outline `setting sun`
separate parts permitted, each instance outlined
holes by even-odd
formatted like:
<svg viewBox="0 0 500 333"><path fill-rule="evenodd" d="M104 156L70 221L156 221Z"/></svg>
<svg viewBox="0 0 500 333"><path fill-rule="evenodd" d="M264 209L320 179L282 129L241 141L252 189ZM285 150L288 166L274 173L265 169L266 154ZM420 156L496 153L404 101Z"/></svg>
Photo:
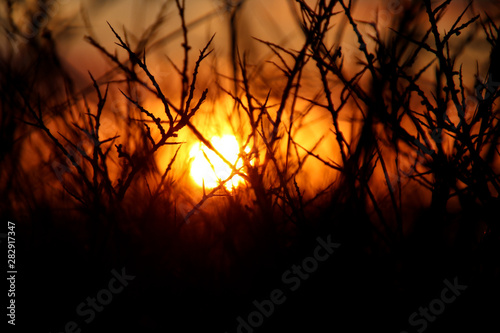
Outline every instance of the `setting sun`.
<svg viewBox="0 0 500 333"><path fill-rule="evenodd" d="M215 188L223 181L229 178L232 172L231 168L214 152L207 147L203 143L198 142L190 149L190 157L192 160L190 174L195 183L201 187L204 183L205 188ZM243 162L239 155L240 150L239 145L236 139L233 135L225 135L221 137L216 136L212 137L210 141L216 150L238 169L243 166ZM244 182L243 178L237 175L235 175L225 183L225 187L229 190L238 186Z"/></svg>

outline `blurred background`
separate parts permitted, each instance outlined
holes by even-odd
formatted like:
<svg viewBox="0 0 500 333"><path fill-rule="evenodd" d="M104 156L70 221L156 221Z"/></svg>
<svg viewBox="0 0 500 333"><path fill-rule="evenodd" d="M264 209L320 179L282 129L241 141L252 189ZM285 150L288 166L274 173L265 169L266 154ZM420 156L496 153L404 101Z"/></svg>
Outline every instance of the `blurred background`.
<svg viewBox="0 0 500 333"><path fill-rule="evenodd" d="M18 223L19 299L18 321L26 328L60 332L67 321L76 320L83 332L126 331L237 331L237 318L254 311L253 301L267 299L271 290L284 287L281 274L310 255L317 244L316 237L331 235L342 246L297 292L287 294L288 301L255 332L281 332L286 330L356 332L372 329L387 332L417 331L408 325L408 316L440 295L444 279L462 281L470 287L426 332L451 332L465 327L476 332L496 332L500 246L492 231L498 211L498 193L492 184L498 181L500 158L494 152L489 162L493 177L477 168L451 131L443 137L443 161L450 162L442 178L454 182L440 212L433 207L439 165L407 137L404 148L390 140L395 128L370 105L364 105L348 86L352 83L375 99L382 94L390 111L398 91L405 90L399 71L415 47L402 46L399 59L390 58L404 38L396 38L402 27L407 35L423 37L430 25L421 0L352 1L351 13L371 52L386 61L377 64L383 79L373 81L365 75L366 59L352 25L339 4L327 16L332 18L323 38L341 71L327 77L331 92L326 94L314 60L301 67L300 80L292 81L290 100L281 101L287 77L284 64L291 64L309 36L305 32L306 6L290 0L185 0L185 36L176 0L100 0L3 0L0 5L0 94L0 208L2 220ZM153 113L163 125L168 122L163 103L151 90L147 78L120 43L111 27L145 63L172 105L181 105L187 89L180 73L185 65L191 81L198 56L212 37L211 53L200 65L193 98L204 102L190 122L206 138L233 135L242 155L247 156L248 177L234 189L222 189L214 195L190 174L198 167L193 155L203 156L201 139L192 128L182 127L169 144L150 155L145 122L154 141L162 137L159 129L125 95ZM452 29L459 14L464 23L478 15L480 20L449 40L447 54L457 55L452 68L461 69L467 109L480 110L478 97L496 84L488 86L498 55L492 52L500 16L499 1L469 1L452 0L438 23L441 36ZM75 312L76 305L106 287L113 269L122 269L137 277L93 322L85 325ZM431 62L418 80L421 93L450 113L451 122L459 123L433 54L422 52L408 72L410 76ZM97 163L81 157L95 149L89 127L107 90L99 130L105 155L99 157L110 179L92 179ZM402 115L399 120L416 141L428 144L437 118L430 116L422 120L425 136ZM281 102L285 106L274 156L264 140L257 142L251 128L270 138ZM137 161L145 160L144 172L138 172L127 193L114 203L105 189L120 189ZM488 106L489 122L477 120L476 126L498 132L498 93ZM401 108L408 114L432 114L424 103L406 101ZM260 128L250 124L246 116L249 99L254 102ZM359 159L346 163L338 143L338 128L346 141L345 151ZM328 97L339 107L337 129L326 106ZM303 1L316 11L330 1ZM342 165L356 174L353 181L335 166ZM367 127L373 129L363 148L360 143ZM244 87L243 67L249 72L250 88ZM82 175L87 175L95 192L87 191ZM483 177L489 196L479 198ZM184 43L186 35L190 47L187 63ZM134 81L135 71L149 86ZM400 76L391 86L385 76ZM273 158L275 168L260 168ZM432 139L432 150L442 143ZM388 170L379 164L384 156Z"/></svg>

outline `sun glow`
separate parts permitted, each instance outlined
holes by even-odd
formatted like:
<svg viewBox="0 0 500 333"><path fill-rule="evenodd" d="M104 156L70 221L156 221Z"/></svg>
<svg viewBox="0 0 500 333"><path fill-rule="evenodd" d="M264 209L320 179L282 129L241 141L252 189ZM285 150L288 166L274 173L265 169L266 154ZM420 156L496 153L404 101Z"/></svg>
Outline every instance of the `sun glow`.
<svg viewBox="0 0 500 333"><path fill-rule="evenodd" d="M190 151L191 165L190 174L195 183L201 187L204 185L208 189L217 187L221 182L229 178L232 173L231 167L226 163L214 152L204 145L202 142L194 144ZM212 137L210 141L214 148L227 160L234 165L236 169L241 169L243 165L243 161L239 156L240 150L239 145L236 139L233 135L225 135L221 137L216 136ZM225 183L225 187L229 190L235 188L244 183L244 179L240 175L235 175ZM246 153L249 150L247 146Z"/></svg>

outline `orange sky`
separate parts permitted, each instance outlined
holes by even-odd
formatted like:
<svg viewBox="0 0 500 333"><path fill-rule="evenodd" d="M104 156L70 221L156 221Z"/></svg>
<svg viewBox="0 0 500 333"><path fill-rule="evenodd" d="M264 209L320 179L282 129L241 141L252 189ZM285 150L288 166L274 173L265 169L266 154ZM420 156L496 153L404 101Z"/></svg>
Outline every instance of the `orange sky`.
<svg viewBox="0 0 500 333"><path fill-rule="evenodd" d="M107 21L121 33L125 27L131 41L142 34L147 27L153 23L164 1L151 0L147 1L125 0L121 1L81 1L81 8L78 1L56 0L53 10L54 20L48 27L53 30L59 41L59 51L68 66L72 67L74 75L81 78L82 87L89 83L87 71L91 71L97 77L104 72L107 62L94 48L83 40L84 36L90 34L109 50L116 50L115 39L106 22ZM298 48L303 37L295 19L289 1L283 0L247 0L242 9L237 22L239 31L239 46L241 51L247 51L253 63L257 63L270 56L270 51L251 38L253 36L291 48ZM228 13L218 0L187 0L186 22L201 22L193 25L189 32L189 40L193 48L192 57L197 56L197 49L201 49L212 34L216 34L213 46L220 66L225 63L229 55ZM173 1L167 1L167 6L165 11L166 21L157 38L172 36L148 53L148 62L155 75L169 85L177 84L179 80L172 80L173 69L166 65L165 56L169 56L174 62L179 63L182 55L181 40L177 10ZM388 17L399 14L401 10L397 2L376 2L364 0L356 2L354 15L358 20L373 21L378 17L380 30L387 29L389 24ZM489 55L487 44L478 40L465 53L463 59L466 71L475 72L476 61L484 64ZM351 28L344 29L347 24L338 17L337 27L344 30L341 41L346 63L357 61L357 42ZM314 130L306 129L297 134L297 138L307 138L309 147L325 133L329 132L329 123L321 120L328 119L317 113L309 122L315 122ZM467 1L455 1L443 20L441 26L443 30L451 24L450 18L454 17L466 6ZM481 6L489 6L488 13L492 15L496 13L491 2L483 1ZM322 146L327 151L336 144L332 141L325 140ZM370 33L370 28L360 23L360 29L366 34ZM206 121L202 111L195 121ZM318 184L326 181L321 174L317 180ZM91 29L85 27L84 18L88 19ZM409 0L400 0L401 5L409 4ZM310 160L313 165L322 163ZM333 36L339 31L334 29ZM313 181L313 174L308 181Z"/></svg>

